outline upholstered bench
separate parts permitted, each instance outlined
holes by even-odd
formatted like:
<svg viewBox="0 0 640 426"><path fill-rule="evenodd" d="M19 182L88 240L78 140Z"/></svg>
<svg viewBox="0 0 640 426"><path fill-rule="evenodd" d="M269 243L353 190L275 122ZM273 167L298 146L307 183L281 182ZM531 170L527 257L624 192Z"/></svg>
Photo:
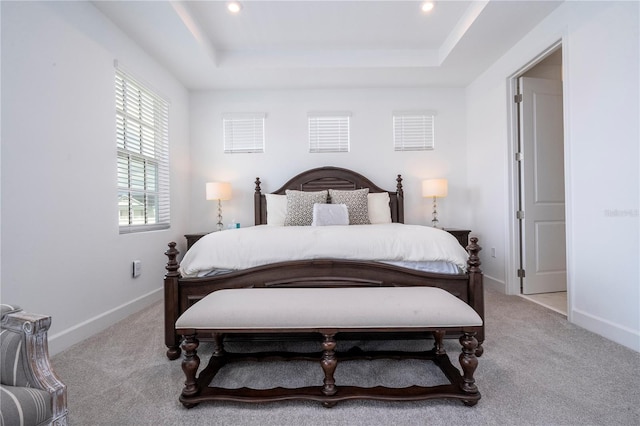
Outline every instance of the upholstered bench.
<svg viewBox="0 0 640 426"><path fill-rule="evenodd" d="M478 343L475 337L476 332L482 325L482 319L469 305L442 289L426 287L356 287L350 288L261 288L227 289L213 292L186 310L176 322L176 329L184 338L182 346L184 353L182 367L187 379L179 400L189 409L202 401L217 400L260 402L294 399L318 400L328 407L340 401L351 399L408 400L438 398L452 398L461 400L467 405L475 405L480 397L473 375L478 363L475 353ZM415 386L404 388L336 386L334 375L339 360L397 358L432 360L444 373L450 384L427 387ZM224 365L241 361L267 359L299 359L319 361L324 374L323 386L295 388L252 389L248 388L232 389L210 386L211 380ZM223 348L223 334L228 333L294 333L313 332L322 335L321 352L312 354L291 353L274 355L273 353L230 353ZM393 333L411 331L432 332L435 342L432 350L419 352L337 352L335 335L342 332L363 332ZM443 339L448 328L463 329L460 339L462 350L459 359L462 373L451 364L443 345ZM214 336L215 346L208 366L196 376L200 363L197 353L200 336Z"/></svg>

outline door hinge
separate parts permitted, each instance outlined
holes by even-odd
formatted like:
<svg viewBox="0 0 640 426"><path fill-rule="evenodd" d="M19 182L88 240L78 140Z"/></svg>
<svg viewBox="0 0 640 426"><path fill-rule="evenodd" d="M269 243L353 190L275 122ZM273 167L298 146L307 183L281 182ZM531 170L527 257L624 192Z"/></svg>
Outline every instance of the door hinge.
<svg viewBox="0 0 640 426"><path fill-rule="evenodd" d="M516 212L516 215L517 219L524 219L525 215L523 210L520 210Z"/></svg>
<svg viewBox="0 0 640 426"><path fill-rule="evenodd" d="M522 161L523 159L523 154L522 152L519 152L515 153L515 160L518 161Z"/></svg>
<svg viewBox="0 0 640 426"><path fill-rule="evenodd" d="M517 272L517 277L520 278L525 278L525 270L523 269L518 269Z"/></svg>
<svg viewBox="0 0 640 426"><path fill-rule="evenodd" d="M523 96L522 94L518 94L514 96L514 102L517 103L521 103L523 100Z"/></svg>

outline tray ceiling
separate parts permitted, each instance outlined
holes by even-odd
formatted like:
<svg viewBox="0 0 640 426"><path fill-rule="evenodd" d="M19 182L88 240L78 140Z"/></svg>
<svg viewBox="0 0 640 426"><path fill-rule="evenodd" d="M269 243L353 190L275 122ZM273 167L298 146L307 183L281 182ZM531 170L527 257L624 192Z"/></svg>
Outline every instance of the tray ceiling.
<svg viewBox="0 0 640 426"><path fill-rule="evenodd" d="M94 5L188 88L193 90L263 88L424 87L465 87L561 3L557 1L436 1L434 9L428 13L421 12L419 1L269 1L251 0L242 2L242 11L235 15L227 11L227 1L95 1Z"/></svg>

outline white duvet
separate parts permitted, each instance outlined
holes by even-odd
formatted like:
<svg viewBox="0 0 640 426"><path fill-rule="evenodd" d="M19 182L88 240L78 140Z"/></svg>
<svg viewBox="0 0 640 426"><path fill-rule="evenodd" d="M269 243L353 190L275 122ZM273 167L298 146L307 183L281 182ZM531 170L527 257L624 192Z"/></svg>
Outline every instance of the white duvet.
<svg viewBox="0 0 640 426"><path fill-rule="evenodd" d="M262 265L286 261L326 258L392 262L410 262L441 261L453 263L466 271L467 253L453 236L445 231L425 226L393 223L389 224L333 226L275 226L263 225L210 233L197 241L185 255L180 266L180 272L183 277L201 276L214 269L225 269L240 270Z"/></svg>

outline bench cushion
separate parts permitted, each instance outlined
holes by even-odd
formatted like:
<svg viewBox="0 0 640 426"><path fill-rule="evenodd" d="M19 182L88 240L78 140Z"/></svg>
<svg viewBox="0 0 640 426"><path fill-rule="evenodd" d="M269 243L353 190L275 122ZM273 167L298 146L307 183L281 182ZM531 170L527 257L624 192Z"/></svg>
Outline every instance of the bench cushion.
<svg viewBox="0 0 640 426"><path fill-rule="evenodd" d="M261 329L303 329L335 328L342 329L445 327L481 326L483 322L475 310L458 298L440 288L422 287L369 287L365 288L266 288L228 289L212 292L184 312L176 322L176 329L218 329L222 330Z"/></svg>

